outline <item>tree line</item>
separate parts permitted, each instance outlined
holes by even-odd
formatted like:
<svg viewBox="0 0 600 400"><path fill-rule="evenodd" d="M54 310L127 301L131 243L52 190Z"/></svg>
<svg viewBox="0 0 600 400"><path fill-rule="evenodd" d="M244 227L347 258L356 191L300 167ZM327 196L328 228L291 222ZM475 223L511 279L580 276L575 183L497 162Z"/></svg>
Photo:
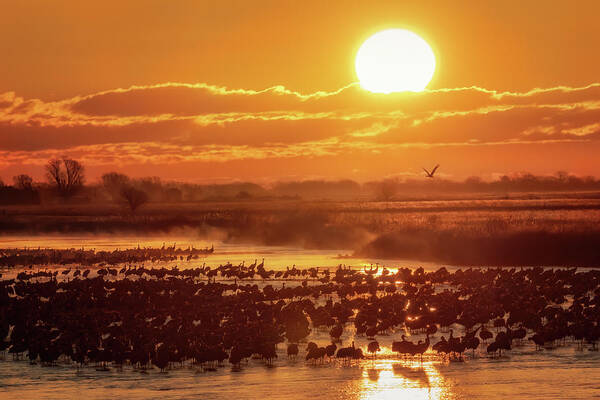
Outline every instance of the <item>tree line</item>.
<svg viewBox="0 0 600 400"><path fill-rule="evenodd" d="M105 173L97 182L87 183L83 164L75 159L63 158L49 160L45 167L45 182L35 182L31 176L24 174L13 176L12 186L0 181L0 204L39 204L43 202L101 202L112 201L134 212L148 202L160 202L175 203L185 201L240 201L274 199L376 200L389 201L424 195L433 195L471 193L494 193L498 195L531 192L600 191L600 180L593 177L578 177L562 171L550 176L539 176L527 173L502 176L488 182L478 177L470 177L463 181L456 181L438 178L432 179L419 178L405 179L393 178L361 183L350 180L340 180L336 181L316 180L277 182L270 185L260 185L248 182L241 182L222 184L199 184L180 182L164 182L158 177L133 178L116 171Z"/></svg>

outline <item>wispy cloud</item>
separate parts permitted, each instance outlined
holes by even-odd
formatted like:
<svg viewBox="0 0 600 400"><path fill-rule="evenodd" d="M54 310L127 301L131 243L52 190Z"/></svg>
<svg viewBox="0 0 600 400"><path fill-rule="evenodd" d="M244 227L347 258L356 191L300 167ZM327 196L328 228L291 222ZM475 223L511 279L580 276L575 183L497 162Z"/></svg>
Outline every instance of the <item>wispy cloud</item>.
<svg viewBox="0 0 600 400"><path fill-rule="evenodd" d="M537 88L523 93L498 91L477 87L434 89L419 93L371 94L353 83L332 92L301 93L277 86L261 90L233 89L206 84L165 83L117 89L50 102L23 98L12 92L0 94L0 164L4 166L20 164L40 164L53 155L68 152L93 165L157 163L175 164L186 161L224 162L234 160L329 156L349 152L389 152L397 149L418 148L489 146L568 143L599 140L600 136L600 82L578 87Z"/></svg>

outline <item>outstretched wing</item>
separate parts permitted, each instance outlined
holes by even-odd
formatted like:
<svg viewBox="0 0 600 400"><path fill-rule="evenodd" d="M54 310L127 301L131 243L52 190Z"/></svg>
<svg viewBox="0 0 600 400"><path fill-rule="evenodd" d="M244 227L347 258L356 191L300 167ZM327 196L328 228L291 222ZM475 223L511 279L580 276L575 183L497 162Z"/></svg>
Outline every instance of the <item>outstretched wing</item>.
<svg viewBox="0 0 600 400"><path fill-rule="evenodd" d="M437 164L433 169L431 172L431 175L433 175L439 167L441 165Z"/></svg>
<svg viewBox="0 0 600 400"><path fill-rule="evenodd" d="M424 168L422 166L422 168L428 176L432 174L428 173L430 172L428 171Z"/></svg>

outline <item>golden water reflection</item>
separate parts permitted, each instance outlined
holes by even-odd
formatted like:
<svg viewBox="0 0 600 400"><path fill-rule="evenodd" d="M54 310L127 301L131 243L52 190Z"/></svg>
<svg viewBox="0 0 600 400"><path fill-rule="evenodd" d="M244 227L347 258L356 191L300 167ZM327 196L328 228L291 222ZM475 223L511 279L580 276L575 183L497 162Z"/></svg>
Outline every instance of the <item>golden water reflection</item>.
<svg viewBox="0 0 600 400"><path fill-rule="evenodd" d="M0 247L13 248L28 247L57 248L55 249L80 248L102 250L109 250L140 247L161 247L166 240L168 245L176 244L177 247L186 248L190 246L201 248L215 246L215 253L200 260L180 260L168 263L167 267L177 266L182 269L199 267L203 262L210 266L215 266L229 262L236 264L244 261L248 263L265 258L265 266L269 269L281 270L294 265L299 268L317 267L335 268L340 264L352 266L359 269L368 268L379 263L378 275L382 274L384 265L387 265L390 273L396 272L398 266L412 266L416 263L402 260L367 259L356 257L341 259L337 256L341 253L351 253L351 250L309 250L298 247L274 246L266 246L238 243L225 243L218 240L210 240L188 236L178 236L171 234L156 236L96 235L72 236L67 235L47 236L1 236L0 241ZM437 270L440 264L421 262L417 264L428 270ZM157 267L161 267L166 265L153 265ZM389 267L393 265L394 269Z"/></svg>
<svg viewBox="0 0 600 400"><path fill-rule="evenodd" d="M360 399L365 400L419 399L436 400L452 398L451 384L445 380L436 367L436 361L426 360L422 361L413 361L386 359L377 359L364 368L360 389Z"/></svg>

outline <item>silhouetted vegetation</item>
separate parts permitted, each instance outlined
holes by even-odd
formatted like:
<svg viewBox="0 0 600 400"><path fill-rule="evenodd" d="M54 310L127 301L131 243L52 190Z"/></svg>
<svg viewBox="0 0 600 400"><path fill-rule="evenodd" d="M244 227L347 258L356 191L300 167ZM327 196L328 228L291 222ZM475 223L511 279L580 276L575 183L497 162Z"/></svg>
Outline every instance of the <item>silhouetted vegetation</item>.
<svg viewBox="0 0 600 400"><path fill-rule="evenodd" d="M49 183L57 192L61 197L72 197L83 187L84 181L84 167L78 161L66 158L50 160L46 166L46 175Z"/></svg>
<svg viewBox="0 0 600 400"><path fill-rule="evenodd" d="M307 181L285 182L277 182L272 188L273 193L277 195L288 196L293 196L311 199L353 199L361 196L362 189L361 185L356 182L349 180L330 181L318 180L305 180Z"/></svg>
<svg viewBox="0 0 600 400"><path fill-rule="evenodd" d="M14 204L25 205L40 204L40 195L38 190L34 188L32 178L27 175L19 175L13 177L13 186L6 186L3 181L0 181L0 205L5 205Z"/></svg>
<svg viewBox="0 0 600 400"><path fill-rule="evenodd" d="M101 179L101 183L103 188L114 201L120 201L122 191L125 186L129 185L130 181L129 177L123 174L115 172L110 172L102 175Z"/></svg>
<svg viewBox="0 0 600 400"><path fill-rule="evenodd" d="M84 166L76 160L65 158L50 160L46 166L47 183L36 182L28 175L13 176L13 187L19 190L32 190L40 192L42 200L52 203L55 197L68 198L70 203L103 203L107 200L123 204L123 187L133 187L146 193L148 203L159 203L235 201L254 202L277 200L287 200L384 201L438 200L461 198L468 199L495 197L500 198L518 198L526 195L532 198L544 193L560 193L579 192L579 197L584 192L600 192L600 180L593 177L579 177L560 172L550 176L537 176L527 173L503 176L487 182L479 177L470 177L463 181L446 180L437 177L433 179L419 178L404 179L392 178L361 183L350 180L327 181L317 180L278 182L268 185L245 182L218 184L198 184L183 182L166 182L157 177L134 178L116 171L106 173L96 182L91 182L85 185ZM1 204L24 204L13 196L2 200Z"/></svg>
<svg viewBox="0 0 600 400"><path fill-rule="evenodd" d="M15 204L22 205L34 205L40 203L40 196L38 191L31 189L32 190L21 189L11 186L0 186L0 205L11 205Z"/></svg>
<svg viewBox="0 0 600 400"><path fill-rule="evenodd" d="M98 182L84 185L83 167L79 162L66 159L49 161L47 169L51 184L35 182L27 175L15 175L12 186L0 186L0 204L21 206L44 203L44 207L12 207L9 212L0 209L0 233L57 233L168 232L175 229L190 229L208 236L217 230L223 240L272 245L290 245L316 249L340 249L368 257L416 259L467 265L600 265L596 249L600 247L600 181L590 177L581 179L561 172L553 176L514 175L488 181L473 177L461 182L438 179L389 179L361 184L349 180L333 182L322 181L280 182L267 187L252 183L202 184L166 182L157 177L135 178L116 172L105 173ZM65 196L69 199L68 206L63 206Z"/></svg>
<svg viewBox="0 0 600 400"><path fill-rule="evenodd" d="M428 229L410 229L382 235L358 251L357 254L369 257L400 259L410 259L458 265L483 266L600 266L600 254L597 250L600 246L600 230L588 232L555 232L539 230L529 231L510 231L486 235L476 235L472 232L450 231L439 231Z"/></svg>
<svg viewBox="0 0 600 400"><path fill-rule="evenodd" d="M0 231L5 234L78 233L126 233L141 234L187 230L192 234L214 240L215 236L225 241L268 245L296 246L309 249L337 249L371 258L414 259L465 265L562 265L600 266L597 250L600 246L600 199L556 199L548 198L537 200L495 200L381 203L377 202L301 202L297 201L185 203L169 204L149 203L137 210L135 219L123 213L121 204L52 206L39 208L14 207L8 212L0 213Z"/></svg>
<svg viewBox="0 0 600 400"><path fill-rule="evenodd" d="M136 188L132 186L124 186L121 190L121 196L126 202L131 212L134 213L140 207L148 201L148 195L143 191Z"/></svg>
<svg viewBox="0 0 600 400"><path fill-rule="evenodd" d="M22 174L23 175L14 176L13 179L13 185L16 189L21 190L33 191L33 180L31 176Z"/></svg>

